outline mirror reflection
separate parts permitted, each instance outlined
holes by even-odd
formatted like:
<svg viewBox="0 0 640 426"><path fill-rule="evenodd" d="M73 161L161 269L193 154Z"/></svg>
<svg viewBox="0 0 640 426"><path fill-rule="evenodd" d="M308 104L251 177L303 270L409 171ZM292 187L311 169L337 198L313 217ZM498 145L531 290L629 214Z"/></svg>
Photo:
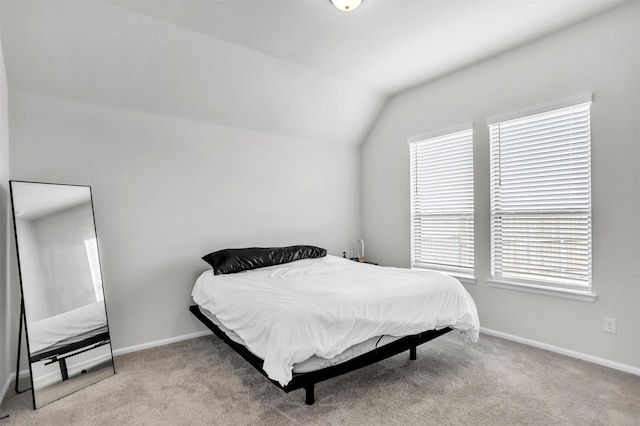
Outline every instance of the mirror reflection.
<svg viewBox="0 0 640 426"><path fill-rule="evenodd" d="M90 187L70 185L11 181L11 190L21 283L34 404L37 408L114 374L111 345L105 305Z"/></svg>

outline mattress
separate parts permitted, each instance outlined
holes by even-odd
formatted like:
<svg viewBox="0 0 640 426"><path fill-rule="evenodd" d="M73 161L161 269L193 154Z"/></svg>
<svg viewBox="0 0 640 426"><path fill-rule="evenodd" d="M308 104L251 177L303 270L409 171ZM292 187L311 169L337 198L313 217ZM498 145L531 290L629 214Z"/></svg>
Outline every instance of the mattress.
<svg viewBox="0 0 640 426"><path fill-rule="evenodd" d="M90 337L102 334L108 332L106 314L103 300L73 310L38 321L29 324L28 328L29 348L32 356L42 352L48 352L70 344L85 340Z"/></svg>
<svg viewBox="0 0 640 426"><path fill-rule="evenodd" d="M264 361L263 368L268 377L284 386L291 380L294 367L314 357L331 359L344 353L347 349L380 336L400 337L434 329L449 327L460 330L469 340L477 341L479 332L479 322L476 307L471 297L455 278L439 273L377 266L355 262L334 256L328 256L317 259L308 259L231 274L215 275L208 269L196 281L192 294L195 303L215 316L217 322L235 333L249 350Z"/></svg>
<svg viewBox="0 0 640 426"><path fill-rule="evenodd" d="M305 373L318 370L342 363L378 348L401 338L402 337L390 336L386 335L384 336L378 336L374 337L350 347L340 354L328 359L314 355L302 362L293 365L293 373ZM233 331L225 327L212 313L199 306L200 311L213 323L217 326L233 341L246 347L244 340Z"/></svg>

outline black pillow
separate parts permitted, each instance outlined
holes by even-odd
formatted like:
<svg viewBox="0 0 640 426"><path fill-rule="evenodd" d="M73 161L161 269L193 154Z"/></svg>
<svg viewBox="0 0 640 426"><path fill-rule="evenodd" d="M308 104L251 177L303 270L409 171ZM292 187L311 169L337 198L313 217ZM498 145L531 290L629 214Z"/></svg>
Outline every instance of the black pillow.
<svg viewBox="0 0 640 426"><path fill-rule="evenodd" d="M314 246L299 245L286 247L264 248L256 247L250 248L226 249L210 253L201 258L211 265L215 275L235 273L247 270L287 263L297 260L311 258L318 258L326 256L327 250Z"/></svg>

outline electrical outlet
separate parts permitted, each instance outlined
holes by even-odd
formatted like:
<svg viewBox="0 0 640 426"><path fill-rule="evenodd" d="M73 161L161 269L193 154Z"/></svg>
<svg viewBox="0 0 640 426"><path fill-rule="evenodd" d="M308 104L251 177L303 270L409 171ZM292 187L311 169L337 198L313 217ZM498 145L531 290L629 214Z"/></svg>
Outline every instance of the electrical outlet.
<svg viewBox="0 0 640 426"><path fill-rule="evenodd" d="M616 334L617 330L616 318L611 318L605 317L604 319L603 328L605 332Z"/></svg>

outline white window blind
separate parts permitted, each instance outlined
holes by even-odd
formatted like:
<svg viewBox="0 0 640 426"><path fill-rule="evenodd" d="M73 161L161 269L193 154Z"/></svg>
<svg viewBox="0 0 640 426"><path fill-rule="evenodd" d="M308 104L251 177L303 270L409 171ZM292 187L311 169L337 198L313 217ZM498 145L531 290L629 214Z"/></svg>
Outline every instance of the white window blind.
<svg viewBox="0 0 640 426"><path fill-rule="evenodd" d="M100 301L104 300L103 288L102 284L100 263L99 258L98 251L97 242L96 238L91 238L84 241L91 275L93 283L96 300Z"/></svg>
<svg viewBox="0 0 640 426"><path fill-rule="evenodd" d="M441 270L456 274L473 275L474 261L474 207L473 184L473 151L472 128L410 143L411 218L412 267Z"/></svg>
<svg viewBox="0 0 640 426"><path fill-rule="evenodd" d="M553 287L587 289L591 288L591 201L590 178L590 101L506 121L490 124L492 261L492 278L531 284L541 284Z"/></svg>

